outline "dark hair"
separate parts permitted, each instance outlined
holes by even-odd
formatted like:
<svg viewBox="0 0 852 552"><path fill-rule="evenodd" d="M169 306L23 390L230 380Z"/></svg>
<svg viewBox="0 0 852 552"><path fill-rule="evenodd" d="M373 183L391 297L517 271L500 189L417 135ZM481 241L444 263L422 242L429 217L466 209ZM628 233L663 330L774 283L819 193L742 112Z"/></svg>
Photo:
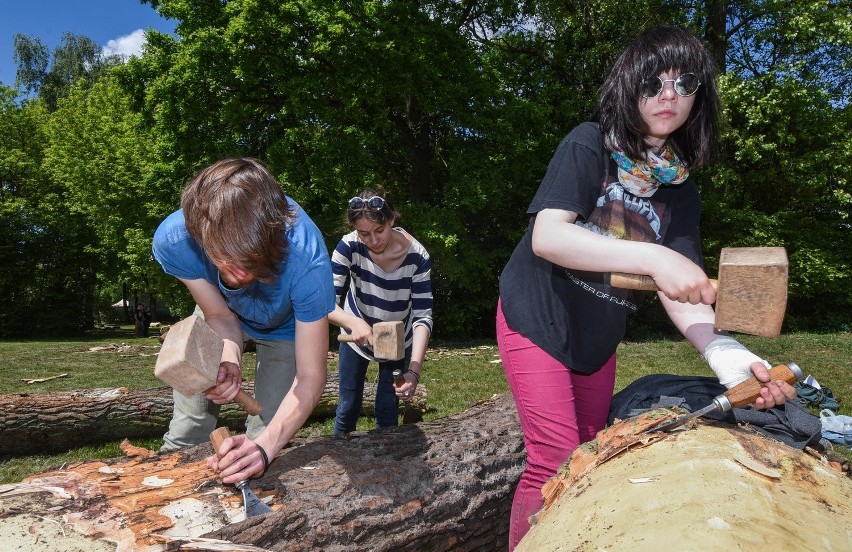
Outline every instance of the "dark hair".
<svg viewBox="0 0 852 552"><path fill-rule="evenodd" d="M716 69L710 53L701 41L688 31L675 27L661 27L643 33L622 53L602 87L596 115L610 151L620 150L632 159L643 159L647 148L645 141L648 129L639 111L640 87L644 79L669 71L696 74L700 83L691 112L683 125L670 135L668 141L682 162L689 168L707 165L718 141L718 124L719 100L715 82Z"/></svg>
<svg viewBox="0 0 852 552"><path fill-rule="evenodd" d="M284 230L296 217L295 209L289 205L284 193L277 181L261 162L252 158L222 159L204 169L191 181L183 192L181 204L188 231L212 260L230 262L262 281L269 281L278 275L281 262L286 258L288 246Z"/></svg>
<svg viewBox="0 0 852 552"><path fill-rule="evenodd" d="M378 210L367 208L357 209L347 208L347 222L350 227L358 220L363 218L381 225L383 225L389 221L394 221L399 220L400 215L395 209L384 191L377 191L371 188L367 188L354 197L359 197L363 199L368 199L377 196L384 198L384 206Z"/></svg>

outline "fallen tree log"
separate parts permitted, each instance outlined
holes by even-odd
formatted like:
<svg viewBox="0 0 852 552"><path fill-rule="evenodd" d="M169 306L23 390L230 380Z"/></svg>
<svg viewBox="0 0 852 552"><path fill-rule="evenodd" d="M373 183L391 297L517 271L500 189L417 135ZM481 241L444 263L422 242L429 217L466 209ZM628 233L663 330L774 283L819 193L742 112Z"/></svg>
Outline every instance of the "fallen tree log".
<svg viewBox="0 0 852 552"><path fill-rule="evenodd" d="M599 551L657 552L661 550L711 551L756 549L809 551L852 550L852 480L825 458L809 448L802 452L749 429L700 419L683 431L642 433L662 421L658 410L616 424L598 433L596 440L579 447L542 490L546 506L534 517L538 520L516 548L516 552ZM676 413L664 414L673 420Z"/></svg>
<svg viewBox="0 0 852 552"><path fill-rule="evenodd" d="M125 388L99 389L31 394L12 394L0 395L0 456L18 456L32 454L60 453L81 446L130 439L161 437L167 429L173 410L172 388L165 386L131 392ZM312 415L315 420L333 417L338 403L338 373L331 372L320 400ZM238 431L245 431L245 414L237 404L223 405L218 423ZM365 385L363 414L371 414L375 397L375 386ZM426 392L425 386L418 386L413 403L425 410ZM253 393L254 382L246 382L243 386L248 393Z"/></svg>
<svg viewBox="0 0 852 552"><path fill-rule="evenodd" d="M477 405L460 414L431 422L378 431L355 432L345 437L318 437L297 441L280 453L265 476L252 482L252 489L275 510L267 515L245 519L240 510L241 499L232 486L219 485L203 459L212 453L208 444L168 454L152 454L124 445L128 458L78 463L63 470L39 474L16 484L0 486L0 542L42 542L56 550L98 550L97 546L113 542L111 550L245 550L330 551L369 550L492 551L506 548L511 495L521 472L525 458L522 435L512 397L507 394Z"/></svg>

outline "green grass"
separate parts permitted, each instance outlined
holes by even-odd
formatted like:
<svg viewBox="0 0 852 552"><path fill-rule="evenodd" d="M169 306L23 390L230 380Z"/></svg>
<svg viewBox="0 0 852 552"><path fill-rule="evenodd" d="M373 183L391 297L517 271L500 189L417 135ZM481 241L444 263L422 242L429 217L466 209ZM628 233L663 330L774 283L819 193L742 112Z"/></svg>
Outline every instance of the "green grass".
<svg viewBox="0 0 852 552"><path fill-rule="evenodd" d="M119 333L94 335L90 338L71 341L0 341L0 352L4 361L0 367L0 393L36 393L82 389L121 387L137 390L164 385L152 374L160 344L155 338L132 338L132 329L125 328ZM497 349L492 340L473 343L431 343L421 380L428 392L426 420L432 420L461 412L477 402L508 391ZM840 403L839 413L852 416L852 373L849 369L849 360L852 356L852 333L821 334L797 333L772 339L737 336L749 348L774 364L794 362L800 365L806 375L811 374L824 386L829 386ZM661 339L638 342L624 342L618 349L619 365L616 384L616 392L641 376L652 373L666 373L684 375L713 375L694 349L684 339ZM88 459L121 456L117 442L97 447L85 447L62 454L0 459L0 483L16 482L31 474L67 463ZM307 424L298 436L326 435L331 433L332 419ZM249 379L253 378L254 354L246 354L244 361L245 376ZM135 445L156 449L161 443L160 439L134 440ZM374 418L364 416L358 422L358 430L371 430L374 426ZM60 374L68 376L30 385L23 380L46 378ZM337 369L335 361L329 361L330 372ZM375 369L368 372L368 379L375 380ZM843 453L852 459L852 454L843 449Z"/></svg>

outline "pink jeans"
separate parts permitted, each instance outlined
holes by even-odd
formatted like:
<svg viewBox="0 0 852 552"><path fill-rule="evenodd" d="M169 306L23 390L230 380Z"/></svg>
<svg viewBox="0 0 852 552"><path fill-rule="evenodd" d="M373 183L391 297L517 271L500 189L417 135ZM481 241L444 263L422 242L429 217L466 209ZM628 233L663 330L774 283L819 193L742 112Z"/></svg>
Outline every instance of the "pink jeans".
<svg viewBox="0 0 852 552"><path fill-rule="evenodd" d="M497 340L503 365L518 411L527 454L527 464L516 489L513 501L510 524L509 551L513 550L529 529L529 517L539 511L543 504L541 488L548 479L556 474L558 468L580 444L594 439L597 432L605 427L614 387L616 362L615 353L598 371L588 375L575 372L549 355L528 339L507 326L501 306L498 302L496 330Z"/></svg>

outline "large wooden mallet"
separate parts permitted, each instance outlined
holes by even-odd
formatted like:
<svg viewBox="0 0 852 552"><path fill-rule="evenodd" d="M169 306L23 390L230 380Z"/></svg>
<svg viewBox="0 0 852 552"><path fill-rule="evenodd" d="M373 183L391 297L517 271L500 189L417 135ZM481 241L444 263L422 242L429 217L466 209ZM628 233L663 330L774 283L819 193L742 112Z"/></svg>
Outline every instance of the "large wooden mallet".
<svg viewBox="0 0 852 552"><path fill-rule="evenodd" d="M720 258L718 280L710 280L717 293L715 307L715 327L720 330L731 331L767 337L777 337L780 333L787 303L788 261L784 247L734 247L722 249ZM624 289L659 291L653 279L649 276L611 273L611 285Z"/></svg>
<svg viewBox="0 0 852 552"><path fill-rule="evenodd" d="M223 339L211 329L203 319L196 315L192 315L172 325L163 342L155 367L155 375L180 393L188 397L198 394L216 385L224 344ZM258 415L262 409L255 399L241 389L234 399L248 414Z"/></svg>
<svg viewBox="0 0 852 552"><path fill-rule="evenodd" d="M390 321L388 322L377 322L372 326L373 342L373 355L376 359L387 360L399 360L405 357L405 330L403 321ZM354 340L351 334L338 334L338 342L353 342Z"/></svg>

